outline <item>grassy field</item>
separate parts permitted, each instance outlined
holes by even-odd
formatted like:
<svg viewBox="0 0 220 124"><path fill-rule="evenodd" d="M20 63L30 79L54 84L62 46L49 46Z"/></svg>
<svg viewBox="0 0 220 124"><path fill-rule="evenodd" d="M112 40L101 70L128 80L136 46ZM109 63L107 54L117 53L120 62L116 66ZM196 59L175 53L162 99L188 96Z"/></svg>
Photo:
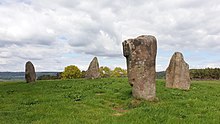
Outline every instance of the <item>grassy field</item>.
<svg viewBox="0 0 220 124"><path fill-rule="evenodd" d="M104 79L88 80L84 79L68 80L39 81L35 84L28 84L24 82L0 82L0 124L9 123L15 124L20 123L24 124L26 123L41 124L49 123L54 124L58 123L89 124L155 124L153 123L162 124L179 124L183 123L190 124L188 123L220 124L220 81L194 81L189 91L165 88L165 80L157 80L157 96L160 100L156 102L149 102L141 100L136 100L131 97L131 88L128 83L126 78L111 78L109 79Z"/></svg>

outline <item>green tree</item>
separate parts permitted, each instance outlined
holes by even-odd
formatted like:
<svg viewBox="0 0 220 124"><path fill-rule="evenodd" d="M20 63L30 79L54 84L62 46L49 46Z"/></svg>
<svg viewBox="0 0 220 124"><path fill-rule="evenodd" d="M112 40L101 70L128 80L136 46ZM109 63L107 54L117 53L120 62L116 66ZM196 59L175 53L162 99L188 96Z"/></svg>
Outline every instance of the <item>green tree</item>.
<svg viewBox="0 0 220 124"><path fill-rule="evenodd" d="M119 67L116 67L112 72L111 77L126 77L127 75L127 71L126 70Z"/></svg>
<svg viewBox="0 0 220 124"><path fill-rule="evenodd" d="M81 73L81 78L85 78L86 73L87 72L83 70Z"/></svg>
<svg viewBox="0 0 220 124"><path fill-rule="evenodd" d="M72 65L65 67L64 71L61 76L62 76L62 79L69 79L80 78L82 74L80 70L77 66L73 65Z"/></svg>
<svg viewBox="0 0 220 124"><path fill-rule="evenodd" d="M110 68L106 66L103 66L99 68L99 71L102 78L105 78L110 77L112 72Z"/></svg>

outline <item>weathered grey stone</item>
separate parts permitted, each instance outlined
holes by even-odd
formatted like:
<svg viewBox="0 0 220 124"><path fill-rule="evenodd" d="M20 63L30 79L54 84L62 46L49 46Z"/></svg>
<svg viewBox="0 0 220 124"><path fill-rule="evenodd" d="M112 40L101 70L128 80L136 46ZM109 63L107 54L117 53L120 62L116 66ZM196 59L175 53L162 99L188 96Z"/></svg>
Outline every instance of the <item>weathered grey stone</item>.
<svg viewBox="0 0 220 124"><path fill-rule="evenodd" d="M129 83L132 87L132 94L135 98L139 98L144 99L150 101L155 100L156 96L156 80L155 82L156 75L155 66L155 62L157 51L157 42L155 37L150 35L143 35L141 36L140 36L135 39L130 39L126 40L122 43L123 47L123 53L126 58L127 62L127 68Z"/></svg>
<svg viewBox="0 0 220 124"><path fill-rule="evenodd" d="M175 88L188 90L190 87L190 79L189 66L184 60L182 53L178 52L175 52L172 57L170 61L170 63L167 69L166 70L166 87L171 88Z"/></svg>
<svg viewBox="0 0 220 124"><path fill-rule="evenodd" d="M35 82L36 78L36 75L34 65L29 61L28 61L25 66L25 78L27 83L31 83Z"/></svg>
<svg viewBox="0 0 220 124"><path fill-rule="evenodd" d="M97 57L94 57L89 66L87 71L86 72L85 78L90 79L95 79L100 77L99 66L99 65Z"/></svg>

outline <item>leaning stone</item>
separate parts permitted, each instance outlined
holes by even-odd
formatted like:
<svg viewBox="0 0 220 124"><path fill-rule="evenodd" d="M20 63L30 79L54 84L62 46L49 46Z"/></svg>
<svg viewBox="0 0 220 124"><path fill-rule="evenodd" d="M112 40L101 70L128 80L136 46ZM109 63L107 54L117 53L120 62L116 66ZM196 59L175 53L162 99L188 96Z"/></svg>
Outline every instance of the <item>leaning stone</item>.
<svg viewBox="0 0 220 124"><path fill-rule="evenodd" d="M25 78L27 83L31 83L35 82L36 78L36 75L34 66L29 60L26 64L25 69Z"/></svg>
<svg viewBox="0 0 220 124"><path fill-rule="evenodd" d="M171 88L175 88L187 90L190 88L190 77L189 66L184 60L182 53L178 52L175 52L172 57L170 61L170 63L167 69L166 70L166 87Z"/></svg>
<svg viewBox="0 0 220 124"><path fill-rule="evenodd" d="M89 66L88 70L86 71L85 78L90 79L95 79L100 77L99 66L99 65L97 57L94 57Z"/></svg>
<svg viewBox="0 0 220 124"><path fill-rule="evenodd" d="M150 35L143 35L141 36L140 36L135 39L130 39L126 40L122 43L123 47L123 54L126 58L127 62L127 67L129 84L132 86L132 94L135 98L140 99L144 99L150 101L156 100L156 80L155 62L157 51L157 42L155 37Z"/></svg>

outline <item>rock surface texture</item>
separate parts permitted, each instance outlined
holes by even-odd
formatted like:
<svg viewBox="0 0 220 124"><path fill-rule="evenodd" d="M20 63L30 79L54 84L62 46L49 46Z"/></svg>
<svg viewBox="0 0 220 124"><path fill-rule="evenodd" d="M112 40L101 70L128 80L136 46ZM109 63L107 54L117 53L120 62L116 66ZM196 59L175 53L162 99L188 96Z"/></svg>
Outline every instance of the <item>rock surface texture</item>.
<svg viewBox="0 0 220 124"><path fill-rule="evenodd" d="M132 86L132 94L135 98L149 100L147 101L151 101L155 100L156 96L156 79L155 81L156 76L155 65L157 50L157 41L155 37L150 35L144 35L140 36L135 39L130 39L126 40L122 43L123 47L123 54L126 58L127 62L127 68L129 84Z"/></svg>
<svg viewBox="0 0 220 124"><path fill-rule="evenodd" d="M25 66L25 78L27 83L31 83L35 82L36 78L36 75L34 65L29 61L28 61Z"/></svg>
<svg viewBox="0 0 220 124"><path fill-rule="evenodd" d="M166 70L166 87L171 88L175 88L187 90L190 88L190 81L191 83L190 79L189 66L184 60L182 53L178 52L175 52L170 61L170 63L167 69Z"/></svg>
<svg viewBox="0 0 220 124"><path fill-rule="evenodd" d="M99 66L98 60L97 57L94 57L89 66L88 70L86 72L85 78L90 79L95 79L100 77Z"/></svg>

